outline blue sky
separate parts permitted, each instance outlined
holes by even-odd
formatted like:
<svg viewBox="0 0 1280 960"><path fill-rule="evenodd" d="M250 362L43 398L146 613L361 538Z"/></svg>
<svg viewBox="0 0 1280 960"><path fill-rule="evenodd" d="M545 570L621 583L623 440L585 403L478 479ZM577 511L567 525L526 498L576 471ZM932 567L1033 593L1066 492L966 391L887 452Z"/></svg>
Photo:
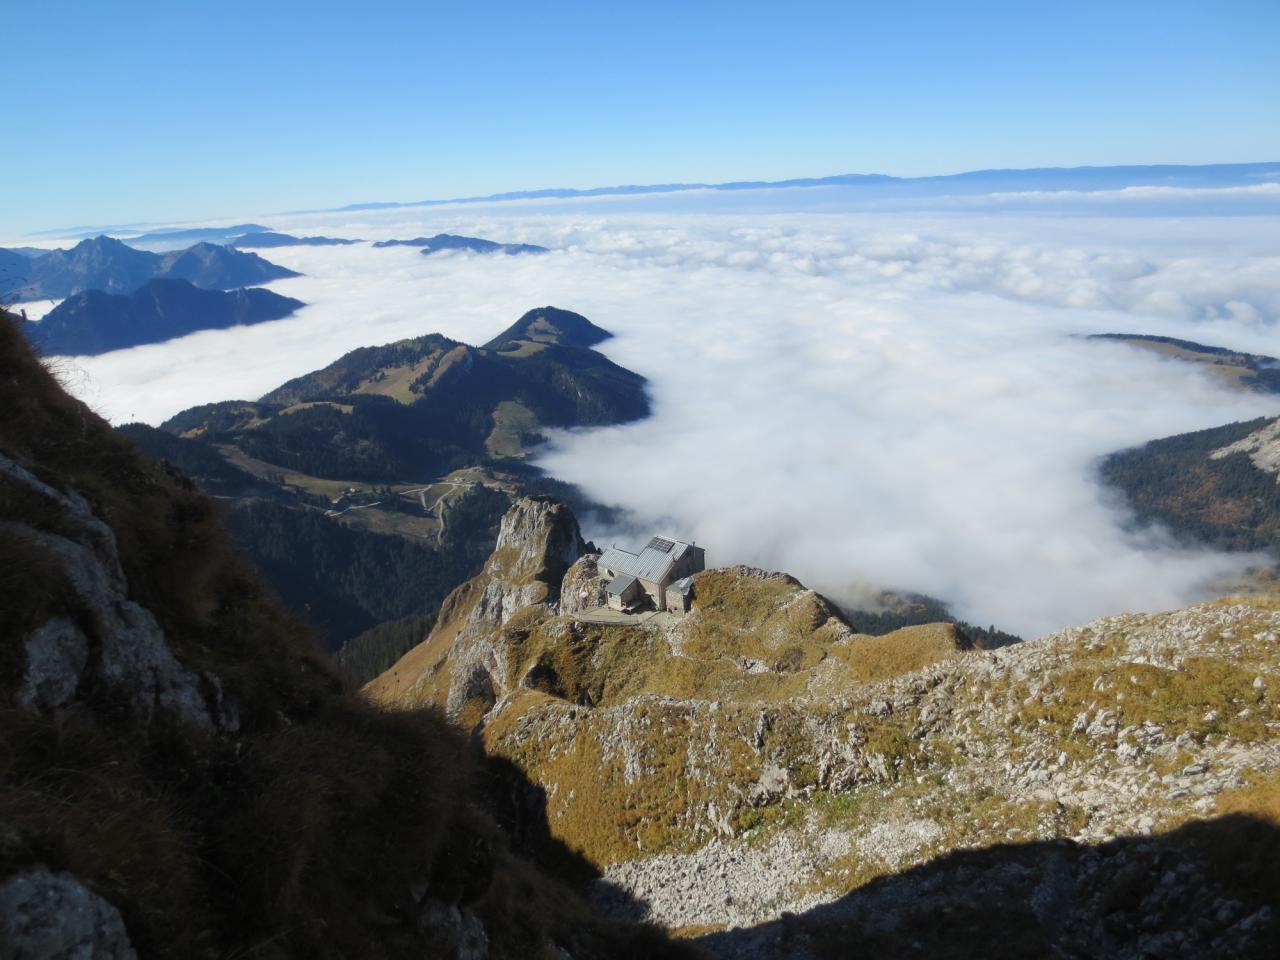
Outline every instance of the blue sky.
<svg viewBox="0 0 1280 960"><path fill-rule="evenodd" d="M0 164L6 190L0 233L85 224L197 219L377 200L410 200L552 186L780 178L863 171L915 175L980 168L1154 162L1227 162L1280 160L1280 3L1256 2L895 3L561 3L241 2L0 0L10 97L5 97L10 147Z"/></svg>

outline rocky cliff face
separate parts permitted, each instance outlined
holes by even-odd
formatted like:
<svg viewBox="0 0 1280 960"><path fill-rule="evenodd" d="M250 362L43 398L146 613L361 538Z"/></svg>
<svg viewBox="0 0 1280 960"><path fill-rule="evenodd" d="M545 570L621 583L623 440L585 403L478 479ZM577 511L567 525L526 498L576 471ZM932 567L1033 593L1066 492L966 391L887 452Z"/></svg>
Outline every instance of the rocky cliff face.
<svg viewBox="0 0 1280 960"><path fill-rule="evenodd" d="M433 711L381 712L347 689L298 623L283 615L231 548L214 506L174 471L147 459L59 387L33 357L8 317L0 321L0 578L0 919L0 957L55 958L359 957L458 960L541 957L687 956L653 930L603 921L590 914L578 892L546 869L513 854L475 770L486 762L464 735ZM501 574L474 623L501 623L514 605L558 593L558 582L524 590L533 568L563 570L577 554L576 527L556 526L554 506L530 502L504 528ZM547 531L538 554L526 541L534 527Z"/></svg>

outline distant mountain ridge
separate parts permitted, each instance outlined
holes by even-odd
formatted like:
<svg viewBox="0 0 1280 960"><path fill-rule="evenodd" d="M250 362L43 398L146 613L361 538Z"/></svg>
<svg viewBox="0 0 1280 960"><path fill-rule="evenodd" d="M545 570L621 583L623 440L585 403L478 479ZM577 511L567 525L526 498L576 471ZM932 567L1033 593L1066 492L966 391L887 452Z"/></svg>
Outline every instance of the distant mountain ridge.
<svg viewBox="0 0 1280 960"><path fill-rule="evenodd" d="M153 279L129 294L111 294L98 290L83 291L66 299L40 321L23 324L26 335L45 355L94 355L134 346L166 341L201 330L253 324L285 317L304 305L301 301L261 289L238 289L227 292L199 288L185 279Z"/></svg>
<svg viewBox="0 0 1280 960"><path fill-rule="evenodd" d="M0 264L0 299L15 301L65 298L86 290L100 290L107 293L131 293L152 279L183 279L206 289L224 290L261 284L272 280L300 276L296 272L269 262L255 254L203 242L184 249L161 254L136 249L115 238L101 236L82 241L70 250L55 250L34 258L24 257L25 267L8 257ZM25 272L10 279L5 272L19 269Z"/></svg>
<svg viewBox="0 0 1280 960"><path fill-rule="evenodd" d="M319 246L350 245L360 242L359 240L316 236L300 237L271 231L252 232L232 239L226 245L237 249L258 248L270 248L290 246Z"/></svg>
<svg viewBox="0 0 1280 960"><path fill-rule="evenodd" d="M1280 162L1192 165L1127 165L1062 168L992 169L923 177L898 177L885 174L854 174L774 180L733 181L717 183L689 182L643 185L618 185L584 189L552 188L445 199L366 202L312 212L339 212L463 203L497 202L509 200L570 198L663 193L697 190L734 191L794 187L840 186L865 188L889 196L924 196L941 192L961 195L1008 191L1111 190L1137 186L1210 187L1221 186L1244 186L1267 182L1280 182Z"/></svg>
<svg viewBox="0 0 1280 960"><path fill-rule="evenodd" d="M502 243L482 238L440 233L430 237L419 237L409 240L391 240L375 242L372 246L380 248L399 246L420 247L423 254L428 255L447 250L465 250L481 253L501 253L509 255L544 253L549 252L548 248L536 245L520 243Z"/></svg>
<svg viewBox="0 0 1280 960"><path fill-rule="evenodd" d="M1200 365L1229 385L1237 389L1270 394L1280 393L1280 358L1258 355L1166 336L1120 333L1090 334L1087 339L1120 343L1152 352L1168 358Z"/></svg>
<svg viewBox="0 0 1280 960"><path fill-rule="evenodd" d="M123 238L124 242L134 247L159 252L182 248L194 243L203 242L226 244L233 239L255 234L270 232L270 228L261 224L245 223L221 227L202 227L157 231Z"/></svg>

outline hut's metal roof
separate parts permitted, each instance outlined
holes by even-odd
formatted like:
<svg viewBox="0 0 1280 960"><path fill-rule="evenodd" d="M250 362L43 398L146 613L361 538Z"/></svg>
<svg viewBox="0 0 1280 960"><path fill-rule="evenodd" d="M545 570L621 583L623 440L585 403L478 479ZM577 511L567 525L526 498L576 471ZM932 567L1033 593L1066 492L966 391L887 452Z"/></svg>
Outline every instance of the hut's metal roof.
<svg viewBox="0 0 1280 960"><path fill-rule="evenodd" d="M638 559L638 555L612 547L603 551L600 558L597 562L598 567L614 571L628 571Z"/></svg>
<svg viewBox="0 0 1280 960"><path fill-rule="evenodd" d="M618 574L608 585L606 589L608 594L620 596L636 582L636 578L627 574Z"/></svg>
<svg viewBox="0 0 1280 960"><path fill-rule="evenodd" d="M691 545L684 542L654 537L638 555L615 548L609 548L602 553L598 565L619 574L626 573L639 579L655 583L662 583L672 568L684 555Z"/></svg>

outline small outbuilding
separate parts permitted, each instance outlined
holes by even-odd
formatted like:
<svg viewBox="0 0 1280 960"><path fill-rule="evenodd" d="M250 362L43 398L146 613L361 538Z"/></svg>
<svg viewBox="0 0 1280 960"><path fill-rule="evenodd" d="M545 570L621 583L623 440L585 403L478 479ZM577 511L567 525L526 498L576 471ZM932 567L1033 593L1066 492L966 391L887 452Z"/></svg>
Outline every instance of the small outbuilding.
<svg viewBox="0 0 1280 960"><path fill-rule="evenodd" d="M640 597L644 592L638 580L633 576L625 574L617 574L606 587L607 603L610 608L620 611Z"/></svg>

